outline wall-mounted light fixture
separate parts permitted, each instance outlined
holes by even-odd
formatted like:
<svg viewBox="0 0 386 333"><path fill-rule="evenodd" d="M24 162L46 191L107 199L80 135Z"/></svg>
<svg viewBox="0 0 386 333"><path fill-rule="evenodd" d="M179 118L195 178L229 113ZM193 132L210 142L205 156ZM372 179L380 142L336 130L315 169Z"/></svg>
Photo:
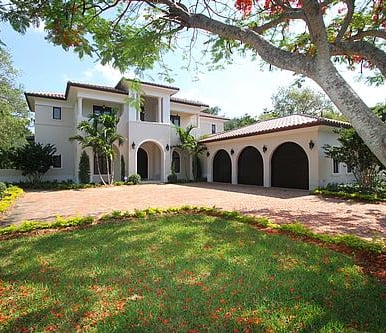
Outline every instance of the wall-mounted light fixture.
<svg viewBox="0 0 386 333"><path fill-rule="evenodd" d="M267 147L265 144L262 149L264 153L266 152L268 148Z"/></svg>
<svg viewBox="0 0 386 333"><path fill-rule="evenodd" d="M165 148L166 148L166 151L169 151L170 148L168 143Z"/></svg>
<svg viewBox="0 0 386 333"><path fill-rule="evenodd" d="M210 152L208 151L206 154L207 158L208 157L210 156Z"/></svg>
<svg viewBox="0 0 386 333"><path fill-rule="evenodd" d="M132 149L135 149L136 145L134 141L133 142L131 146L132 146Z"/></svg>
<svg viewBox="0 0 386 333"><path fill-rule="evenodd" d="M234 151L233 147L230 151L231 155L233 155L235 151Z"/></svg>
<svg viewBox="0 0 386 333"><path fill-rule="evenodd" d="M315 145L315 144L311 139L308 144L311 151L314 147Z"/></svg>

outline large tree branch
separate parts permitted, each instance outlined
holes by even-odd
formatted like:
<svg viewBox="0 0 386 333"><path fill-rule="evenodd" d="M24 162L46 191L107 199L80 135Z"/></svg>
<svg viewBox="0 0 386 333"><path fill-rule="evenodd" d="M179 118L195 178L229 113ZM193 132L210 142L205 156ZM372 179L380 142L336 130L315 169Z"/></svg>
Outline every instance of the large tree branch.
<svg viewBox="0 0 386 333"><path fill-rule="evenodd" d="M375 66L379 69L383 76L386 77L386 52L377 47L373 44L366 41L361 40L359 41L343 41L339 43L333 44L330 45L330 49L331 55L359 55L363 57L369 61Z"/></svg>
<svg viewBox="0 0 386 333"><path fill-rule="evenodd" d="M365 31L361 31L347 39L348 40L359 40L364 38L367 37L379 38L384 39L386 40L386 31L384 30L369 30Z"/></svg>
<svg viewBox="0 0 386 333"><path fill-rule="evenodd" d="M323 15L322 8L317 0L301 0L302 6L305 13L307 26L313 43L317 46L318 52L317 57L319 61L323 61L329 59L329 46L327 34L325 25L323 19Z"/></svg>
<svg viewBox="0 0 386 333"><path fill-rule="evenodd" d="M247 44L257 52L262 59L276 67L292 71L300 74L309 75L313 73L315 64L313 58L303 54L289 52L277 48L251 29L227 24L213 19L201 14L190 13L178 4L167 0L159 0L170 7L170 15L173 19L178 21L183 25L189 28L196 28L213 33L227 39L237 40Z"/></svg>
<svg viewBox="0 0 386 333"><path fill-rule="evenodd" d="M296 20L303 19L304 21L305 17L303 11L299 9L291 9L287 11L286 11L281 15L277 18L271 21L259 26L255 27L252 28L253 31L260 34L272 28L276 27L280 24L289 20Z"/></svg>
<svg viewBox="0 0 386 333"><path fill-rule="evenodd" d="M336 37L336 42L338 42L342 39L350 24L351 23L354 12L354 1L352 0L347 0L343 2L345 2L347 6L347 13L344 19L341 27Z"/></svg>

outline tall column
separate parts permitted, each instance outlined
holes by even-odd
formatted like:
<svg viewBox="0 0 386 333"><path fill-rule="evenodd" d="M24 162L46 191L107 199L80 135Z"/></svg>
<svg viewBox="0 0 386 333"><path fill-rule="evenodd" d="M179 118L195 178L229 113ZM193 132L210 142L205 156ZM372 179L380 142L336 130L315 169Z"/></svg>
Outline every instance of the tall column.
<svg viewBox="0 0 386 333"><path fill-rule="evenodd" d="M233 156L231 153L231 168L232 166L231 173L231 180L232 184L237 184L238 178L238 172L237 167L238 167L236 158L236 154L234 152Z"/></svg>
<svg viewBox="0 0 386 333"><path fill-rule="evenodd" d="M163 122L162 115L162 99L160 96L157 100L158 112L158 119L157 119L159 123L162 123Z"/></svg>
<svg viewBox="0 0 386 333"><path fill-rule="evenodd" d="M74 177L76 183L79 183L79 166L80 158L82 150L81 145L80 143L76 143L75 145L74 164L75 162L74 169L75 173ZM82 121L82 117L83 101L82 97L78 97L77 100L77 106L75 120L75 134L78 134L79 132L76 128L78 124ZM90 173L90 177L92 177L91 175ZM91 183L92 179L90 179Z"/></svg>
<svg viewBox="0 0 386 333"><path fill-rule="evenodd" d="M270 161L272 153L270 149L270 147L268 147L266 152L263 151L262 157L263 159L263 186L266 187L270 187L271 185L271 165Z"/></svg>

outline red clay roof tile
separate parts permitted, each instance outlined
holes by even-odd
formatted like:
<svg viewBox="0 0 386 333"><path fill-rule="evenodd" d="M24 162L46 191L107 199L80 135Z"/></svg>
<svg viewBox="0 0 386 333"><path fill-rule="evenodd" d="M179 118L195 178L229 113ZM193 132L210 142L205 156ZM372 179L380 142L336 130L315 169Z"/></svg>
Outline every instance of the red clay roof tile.
<svg viewBox="0 0 386 333"><path fill-rule="evenodd" d="M217 141L263 134L299 128L302 128L320 125L324 125L336 127L350 127L350 123L320 117L316 117L305 115L299 115L292 115L274 119L257 122L257 123L240 128L212 135L200 141L204 143Z"/></svg>

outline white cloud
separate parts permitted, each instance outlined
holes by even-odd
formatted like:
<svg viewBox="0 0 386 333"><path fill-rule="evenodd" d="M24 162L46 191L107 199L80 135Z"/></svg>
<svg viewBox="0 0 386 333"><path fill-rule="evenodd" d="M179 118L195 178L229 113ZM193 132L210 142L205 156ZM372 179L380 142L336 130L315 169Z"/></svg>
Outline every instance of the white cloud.
<svg viewBox="0 0 386 333"><path fill-rule="evenodd" d="M92 82L93 83L101 83L109 85L115 84L120 80L123 75L120 71L114 68L110 65L102 65L98 63L92 69L85 71L84 75L86 76L87 80Z"/></svg>
<svg viewBox="0 0 386 333"><path fill-rule="evenodd" d="M132 77L134 73L130 72L122 73L118 70L114 68L110 65L101 65L99 62L92 67L87 69L80 73L80 75L76 77L69 77L66 75L64 75L64 79L67 83L68 80L100 85L115 86L123 76L128 77Z"/></svg>

